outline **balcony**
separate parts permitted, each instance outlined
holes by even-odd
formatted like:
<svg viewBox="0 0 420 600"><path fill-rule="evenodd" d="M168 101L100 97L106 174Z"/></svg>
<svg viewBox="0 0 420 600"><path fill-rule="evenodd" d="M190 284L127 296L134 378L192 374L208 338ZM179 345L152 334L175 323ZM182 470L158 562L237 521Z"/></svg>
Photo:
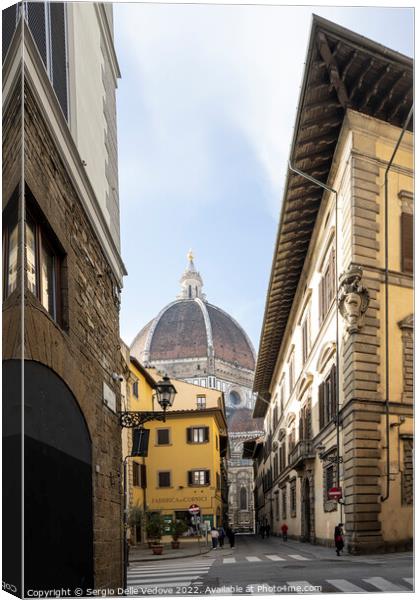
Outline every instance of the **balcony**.
<svg viewBox="0 0 420 600"><path fill-rule="evenodd" d="M303 468L305 461L308 460L314 459L316 454L314 449L312 441L308 440L299 441L289 455L289 462L291 467L297 470Z"/></svg>

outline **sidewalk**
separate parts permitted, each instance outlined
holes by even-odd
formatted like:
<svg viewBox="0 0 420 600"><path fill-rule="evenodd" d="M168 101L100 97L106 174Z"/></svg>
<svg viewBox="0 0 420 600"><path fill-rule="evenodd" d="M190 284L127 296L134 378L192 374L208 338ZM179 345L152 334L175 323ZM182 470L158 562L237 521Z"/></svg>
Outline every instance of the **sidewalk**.
<svg viewBox="0 0 420 600"><path fill-rule="evenodd" d="M270 552L284 552L288 550L292 551L310 554L315 558L319 560L330 560L336 558L343 561L370 563L375 563L392 559L403 559L414 555L412 551L391 553L390 552L382 553L359 555L352 555L347 552L345 547L340 558L336 557L335 551L334 547L329 547L321 545L306 543L290 539L285 543L280 536L271 536L263 541L260 537L261 544L264 544Z"/></svg>
<svg viewBox="0 0 420 600"><path fill-rule="evenodd" d="M173 550L170 543L164 543L163 546L164 546L162 555L154 555L151 548L146 544L130 547L129 554L129 563L142 562L149 562L194 557L207 554L211 549L211 543L207 547L205 539L198 543L197 539L192 540L188 539L182 539L180 542L180 548Z"/></svg>

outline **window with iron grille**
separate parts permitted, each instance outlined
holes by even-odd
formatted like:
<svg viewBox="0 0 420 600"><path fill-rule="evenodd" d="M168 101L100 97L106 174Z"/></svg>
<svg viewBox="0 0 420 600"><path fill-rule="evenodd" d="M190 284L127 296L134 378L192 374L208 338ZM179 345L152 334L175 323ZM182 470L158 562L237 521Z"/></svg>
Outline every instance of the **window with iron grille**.
<svg viewBox="0 0 420 600"><path fill-rule="evenodd" d="M158 487L161 488L167 487L171 487L171 475L170 471L160 471L158 474Z"/></svg>
<svg viewBox="0 0 420 600"><path fill-rule="evenodd" d="M196 444L205 443L209 442L209 427L188 427L187 430L187 442Z"/></svg>
<svg viewBox="0 0 420 600"><path fill-rule="evenodd" d="M334 249L332 249L329 255L320 280L319 289L319 310L320 324L322 323L332 303L335 296L336 285L335 284L335 256Z"/></svg>
<svg viewBox="0 0 420 600"><path fill-rule="evenodd" d="M164 429L157 429L156 432L156 444L159 445L169 445L170 443L170 430L166 428Z"/></svg>
<svg viewBox="0 0 420 600"><path fill-rule="evenodd" d="M68 83L67 60L67 31L65 2L24 2L23 7L25 19L54 90L66 120L68 116ZM4 60L18 24L22 5L18 3L3 11L2 18L3 43L2 48Z"/></svg>
<svg viewBox="0 0 420 600"><path fill-rule="evenodd" d="M210 484L210 471L203 469L194 470L188 471L188 485L193 486L205 486Z"/></svg>

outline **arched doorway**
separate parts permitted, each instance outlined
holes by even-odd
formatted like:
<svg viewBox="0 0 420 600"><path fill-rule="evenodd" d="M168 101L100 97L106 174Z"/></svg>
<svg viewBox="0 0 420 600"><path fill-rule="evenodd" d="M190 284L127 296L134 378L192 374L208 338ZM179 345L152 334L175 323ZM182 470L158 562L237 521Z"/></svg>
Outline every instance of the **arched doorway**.
<svg viewBox="0 0 420 600"><path fill-rule="evenodd" d="M83 415L73 394L63 381L48 367L33 361L24 361L25 394L24 413L24 579L25 589L44 590L48 589L77 588L94 588L93 567L93 516L91 440ZM12 360L4 362L4 375L7 381L6 387L11 390L14 397L11 407L12 413L16 411L16 395L19 401L20 394L13 391L19 379L21 367L20 361Z"/></svg>

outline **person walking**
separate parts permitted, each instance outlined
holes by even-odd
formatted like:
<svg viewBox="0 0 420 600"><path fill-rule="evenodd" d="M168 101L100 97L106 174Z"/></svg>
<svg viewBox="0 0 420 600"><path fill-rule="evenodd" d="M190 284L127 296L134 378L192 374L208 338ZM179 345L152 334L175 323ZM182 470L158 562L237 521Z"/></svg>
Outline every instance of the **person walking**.
<svg viewBox="0 0 420 600"><path fill-rule="evenodd" d="M223 548L224 544L224 540L226 536L226 533L223 527L224 526L221 526L218 531L219 535L218 539L220 548Z"/></svg>
<svg viewBox="0 0 420 600"><path fill-rule="evenodd" d="M283 541L287 541L288 527L289 526L285 523L283 523L281 527Z"/></svg>
<svg viewBox="0 0 420 600"><path fill-rule="evenodd" d="M265 529L266 537L269 538L270 532L270 527L269 523L267 523Z"/></svg>
<svg viewBox="0 0 420 600"><path fill-rule="evenodd" d="M262 539L266 538L265 537L265 527L262 523L259 528L259 532L260 534Z"/></svg>
<svg viewBox="0 0 420 600"><path fill-rule="evenodd" d="M340 556L340 552L342 551L344 547L343 529L343 525L344 524L340 523L335 527L334 534L334 538L337 556Z"/></svg>
<svg viewBox="0 0 420 600"><path fill-rule="evenodd" d="M212 546L212 550L217 549L219 534L218 530L213 526L210 533L211 534Z"/></svg>
<svg viewBox="0 0 420 600"><path fill-rule="evenodd" d="M235 546L235 533L233 529L229 525L226 530L226 534L228 538L230 545L230 546L232 550Z"/></svg>

